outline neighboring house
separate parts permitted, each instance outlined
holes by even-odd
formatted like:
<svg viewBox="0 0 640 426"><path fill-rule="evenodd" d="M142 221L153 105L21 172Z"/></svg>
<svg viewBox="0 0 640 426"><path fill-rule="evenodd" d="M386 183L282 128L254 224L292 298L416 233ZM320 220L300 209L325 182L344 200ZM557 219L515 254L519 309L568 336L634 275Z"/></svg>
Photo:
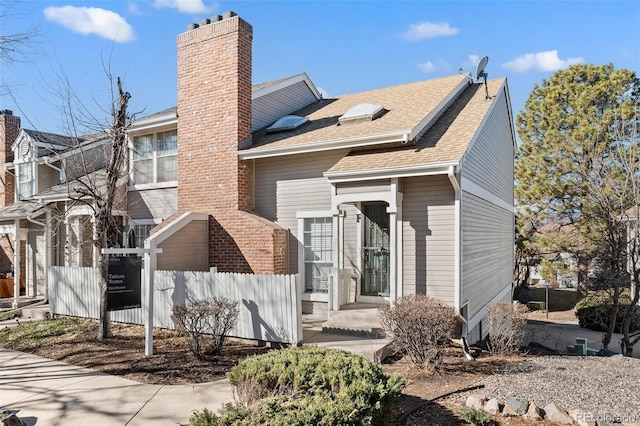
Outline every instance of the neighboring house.
<svg viewBox="0 0 640 426"><path fill-rule="evenodd" d="M487 304L510 300L513 280L513 162L516 143L506 78L488 80L488 99L483 85L462 74L324 99L305 73L252 87L252 27L233 13L202 26L194 25L178 37L178 107L137 119L129 133L132 151L126 222L136 231L137 245L164 249L158 256L158 269L185 270L209 270L265 274L296 273L302 277L303 308L306 312L336 310L349 303L389 303L404 295L425 294L441 299L455 308L463 323L462 332L472 341L487 333L483 323Z"/></svg>
<svg viewBox="0 0 640 426"><path fill-rule="evenodd" d="M76 191L81 180L98 183L103 175L108 145L104 133L75 138L20 128L20 118L13 116L11 111L4 110L0 113L1 135L4 139L4 149L0 154L4 159L4 173L0 201L0 236L1 240L0 261L0 273L4 276L15 276L17 280L26 282L25 294L29 296L43 296L47 295L46 267L51 265L94 266L98 255L93 243L93 231L91 213L86 203L78 201L84 198Z"/></svg>

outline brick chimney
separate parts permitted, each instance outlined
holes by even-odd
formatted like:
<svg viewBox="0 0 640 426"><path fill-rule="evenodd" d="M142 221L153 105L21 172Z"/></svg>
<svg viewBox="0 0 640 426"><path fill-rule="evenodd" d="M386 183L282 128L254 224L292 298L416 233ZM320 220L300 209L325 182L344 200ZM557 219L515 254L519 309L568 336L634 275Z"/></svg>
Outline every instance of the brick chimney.
<svg viewBox="0 0 640 426"><path fill-rule="evenodd" d="M19 134L21 126L21 121L19 117L13 115L13 111L4 109L0 111L0 166L12 160L13 154L11 146ZM1 173L0 192L0 207L4 207L14 202L14 179L9 173L3 170Z"/></svg>
<svg viewBox="0 0 640 426"><path fill-rule="evenodd" d="M287 231L275 224L252 213L252 162L239 160L237 151L251 143L252 49L253 28L233 12L225 12L223 16L217 16L189 26L188 31L177 36L178 122L178 212L203 212L210 215L210 264L222 271L236 272L277 273L285 272Z"/></svg>
<svg viewBox="0 0 640 426"><path fill-rule="evenodd" d="M21 121L19 117L13 115L11 110L0 110L0 167L10 161L12 161L13 155L11 146L19 134L21 126ZM10 270L13 264L14 255L13 244L13 236L8 234L0 235L0 272L6 272ZM0 208L10 205L14 202L14 177L3 169L0 172ZM21 274L25 271L21 267Z"/></svg>

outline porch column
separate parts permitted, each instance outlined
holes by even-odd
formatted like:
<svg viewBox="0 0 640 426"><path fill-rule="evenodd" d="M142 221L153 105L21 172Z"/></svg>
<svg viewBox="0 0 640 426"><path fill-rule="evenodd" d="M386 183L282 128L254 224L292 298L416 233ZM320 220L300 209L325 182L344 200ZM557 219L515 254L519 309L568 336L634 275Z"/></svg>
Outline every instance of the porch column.
<svg viewBox="0 0 640 426"><path fill-rule="evenodd" d="M392 178L390 185L391 196L389 198L389 206L387 210L389 214L390 266L390 301L393 303L397 298L402 296L402 225L402 204L403 194L399 190L399 178Z"/></svg>
<svg viewBox="0 0 640 426"><path fill-rule="evenodd" d="M49 301L48 271L51 264L51 213L47 210L45 218L44 237L44 269L43 273L44 289L44 300Z"/></svg>
<svg viewBox="0 0 640 426"><path fill-rule="evenodd" d="M20 220L15 218L14 223L14 262L13 260L14 268L14 299L12 303L12 308L16 310L19 306L20 284L20 234L19 230L20 226Z"/></svg>
<svg viewBox="0 0 640 426"><path fill-rule="evenodd" d="M340 250L340 244L341 238L339 225L340 225L340 209L331 210L332 218L332 229L333 267L334 272L332 275L329 288L329 311L334 310L339 310L337 293L338 293L339 280L340 260L341 255Z"/></svg>

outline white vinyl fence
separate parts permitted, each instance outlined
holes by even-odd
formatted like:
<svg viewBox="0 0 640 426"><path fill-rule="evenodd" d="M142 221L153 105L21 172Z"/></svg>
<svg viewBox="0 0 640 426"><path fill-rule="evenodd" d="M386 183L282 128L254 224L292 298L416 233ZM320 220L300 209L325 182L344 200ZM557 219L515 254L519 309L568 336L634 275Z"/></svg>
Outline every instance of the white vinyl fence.
<svg viewBox="0 0 640 426"><path fill-rule="evenodd" d="M301 295L300 283L296 275L268 275L221 273L212 270L208 272L180 271L156 271L154 277L154 327L174 329L175 323L172 314L173 306L189 300L197 300L213 297L221 297L238 302L239 314L237 323L230 335L236 337L274 342L297 344L302 340ZM83 317L97 319L99 315L99 270L95 268L67 267L50 267L48 273L50 309L53 314ZM144 325L146 309L146 290L143 279L142 292L142 308L110 312L112 321Z"/></svg>

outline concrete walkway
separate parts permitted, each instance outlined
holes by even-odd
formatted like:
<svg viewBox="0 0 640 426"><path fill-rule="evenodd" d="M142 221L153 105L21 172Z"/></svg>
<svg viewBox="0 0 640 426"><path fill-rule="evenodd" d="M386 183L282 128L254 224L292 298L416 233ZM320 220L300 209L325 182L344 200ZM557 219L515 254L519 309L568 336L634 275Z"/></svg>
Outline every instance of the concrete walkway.
<svg viewBox="0 0 640 426"><path fill-rule="evenodd" d="M172 425L186 423L193 410L200 410L206 407L215 412L225 403L233 401L232 387L226 380L194 385L147 385L110 375L25 353L0 349L0 407L13 411L28 425L66 426L79 425Z"/></svg>
<svg viewBox="0 0 640 426"><path fill-rule="evenodd" d="M570 320L558 321L543 319L537 319L535 320L530 320L525 327L526 337L527 341L535 341L545 346L564 354L568 345L574 345L576 338L583 338L587 339L587 347L598 350L602 348L602 340L604 333L583 328L578 325L578 320ZM614 352L620 353L620 347L619 342L623 336L618 333L614 333L612 337L609 349ZM640 358L640 344L637 344L634 350L633 358Z"/></svg>
<svg viewBox="0 0 640 426"><path fill-rule="evenodd" d="M186 423L192 411L206 408L216 413L225 403L233 402L232 387L227 380L191 385L149 385L25 353L0 348L0 407L14 412L28 425L64 426L85 425L172 425ZM304 344L314 344L321 347L342 349L360 354L371 360L378 359L383 356L388 344L387 340L328 333L322 331L322 324L326 319L326 315L304 316ZM18 326L14 319L0 322L0 329ZM32 322L39 319L23 318L20 323Z"/></svg>

